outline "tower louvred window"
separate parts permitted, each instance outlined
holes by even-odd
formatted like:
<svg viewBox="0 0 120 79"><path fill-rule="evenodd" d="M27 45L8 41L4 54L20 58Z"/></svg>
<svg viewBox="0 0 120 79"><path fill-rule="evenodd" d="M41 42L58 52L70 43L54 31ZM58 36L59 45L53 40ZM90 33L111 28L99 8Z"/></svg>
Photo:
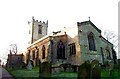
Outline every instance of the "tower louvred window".
<svg viewBox="0 0 120 79"><path fill-rule="evenodd" d="M42 34L42 25L38 25L38 34Z"/></svg>

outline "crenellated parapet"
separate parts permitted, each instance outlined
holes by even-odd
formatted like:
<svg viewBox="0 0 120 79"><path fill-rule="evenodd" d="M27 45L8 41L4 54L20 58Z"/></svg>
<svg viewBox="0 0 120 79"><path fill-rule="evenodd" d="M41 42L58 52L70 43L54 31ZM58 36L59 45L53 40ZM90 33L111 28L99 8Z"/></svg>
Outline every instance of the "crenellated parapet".
<svg viewBox="0 0 120 79"><path fill-rule="evenodd" d="M35 19L33 15L32 20L32 21L37 23L40 24L44 24L48 25L48 19L45 23L45 21L41 21L40 19L40 21Z"/></svg>
<svg viewBox="0 0 120 79"><path fill-rule="evenodd" d="M30 44L45 36L47 35L47 30L48 32L47 28L48 30L48 20L45 22L46 21L36 20L33 15L32 20L32 21L28 23L30 27L29 33L30 35L30 43L29 41Z"/></svg>

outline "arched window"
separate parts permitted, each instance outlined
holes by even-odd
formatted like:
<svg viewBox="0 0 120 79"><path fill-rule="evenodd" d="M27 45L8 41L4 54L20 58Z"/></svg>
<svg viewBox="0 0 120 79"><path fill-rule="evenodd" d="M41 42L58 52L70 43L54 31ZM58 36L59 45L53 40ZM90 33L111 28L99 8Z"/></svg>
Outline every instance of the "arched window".
<svg viewBox="0 0 120 79"><path fill-rule="evenodd" d="M69 46L69 50L70 56L73 55L77 54L76 53L76 48L75 43L70 44L67 46Z"/></svg>
<svg viewBox="0 0 120 79"><path fill-rule="evenodd" d="M39 64L39 50L36 45L35 49L36 57L36 61L35 59L36 63L36 66L40 65Z"/></svg>
<svg viewBox="0 0 120 79"><path fill-rule="evenodd" d="M28 60L30 60L30 50L28 50Z"/></svg>
<svg viewBox="0 0 120 79"><path fill-rule="evenodd" d="M27 65L30 60L30 50L28 50L27 56L27 60L26 63L27 61Z"/></svg>
<svg viewBox="0 0 120 79"><path fill-rule="evenodd" d="M35 52L36 54L36 58L40 57L39 56L39 50L36 46L35 48L36 48Z"/></svg>
<svg viewBox="0 0 120 79"><path fill-rule="evenodd" d="M95 51L95 46L94 35L91 31L88 35L88 40L89 46L89 50Z"/></svg>
<svg viewBox="0 0 120 79"><path fill-rule="evenodd" d="M110 51L108 47L106 47L106 57L107 59L111 59Z"/></svg>
<svg viewBox="0 0 120 79"><path fill-rule="evenodd" d="M42 48L42 59L45 59L45 52L46 48L45 50L45 45L43 45Z"/></svg>
<svg viewBox="0 0 120 79"><path fill-rule="evenodd" d="M34 61L35 57L35 51L32 51L32 58Z"/></svg>
<svg viewBox="0 0 120 79"><path fill-rule="evenodd" d="M38 34L42 34L42 25L38 25Z"/></svg>
<svg viewBox="0 0 120 79"><path fill-rule="evenodd" d="M62 41L60 40L57 46L57 58L60 59L65 59L65 47Z"/></svg>

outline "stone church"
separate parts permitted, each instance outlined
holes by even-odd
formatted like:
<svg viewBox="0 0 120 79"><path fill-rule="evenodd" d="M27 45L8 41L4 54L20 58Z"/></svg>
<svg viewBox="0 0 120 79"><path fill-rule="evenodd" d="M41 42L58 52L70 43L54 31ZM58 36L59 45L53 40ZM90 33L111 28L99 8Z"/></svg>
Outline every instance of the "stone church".
<svg viewBox="0 0 120 79"><path fill-rule="evenodd" d="M41 62L48 61L52 63L52 65L58 66L62 64L68 64L75 65L79 65L88 60L90 61L97 60L101 63L104 64L106 61L113 62L113 56L112 52L113 48L113 44L111 43L107 40L101 35L101 30L96 27L90 20L82 22L77 22L67 28L64 28L64 30L54 32L50 34L46 33L48 32L48 21L46 22L39 21L37 20L33 17L31 22L28 23L30 28L29 31L30 38L29 45L27 49L26 58L26 60L27 64L29 60L31 60L33 61L33 65L35 66L39 65L39 59Z"/></svg>

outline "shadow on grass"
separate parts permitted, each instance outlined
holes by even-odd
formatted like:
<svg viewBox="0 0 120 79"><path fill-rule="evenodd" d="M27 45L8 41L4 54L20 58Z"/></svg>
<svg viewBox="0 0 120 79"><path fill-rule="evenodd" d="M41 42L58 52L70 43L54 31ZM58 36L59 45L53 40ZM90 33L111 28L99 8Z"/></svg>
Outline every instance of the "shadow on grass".
<svg viewBox="0 0 120 79"><path fill-rule="evenodd" d="M77 79L77 73L71 72L63 72L55 74L52 74L51 77L42 77L40 78L39 75L39 69L37 66L35 69L34 67L31 71L26 69L19 69L17 70L7 69L8 71L14 78L15 79ZM113 70L111 77L108 70L102 70L101 75L101 79L120 79L120 70Z"/></svg>
<svg viewBox="0 0 120 79"><path fill-rule="evenodd" d="M6 68L11 75L16 79L35 79L33 78L38 79L39 79L39 68L37 66L35 69L34 67L31 71L26 69L19 69L15 70Z"/></svg>

